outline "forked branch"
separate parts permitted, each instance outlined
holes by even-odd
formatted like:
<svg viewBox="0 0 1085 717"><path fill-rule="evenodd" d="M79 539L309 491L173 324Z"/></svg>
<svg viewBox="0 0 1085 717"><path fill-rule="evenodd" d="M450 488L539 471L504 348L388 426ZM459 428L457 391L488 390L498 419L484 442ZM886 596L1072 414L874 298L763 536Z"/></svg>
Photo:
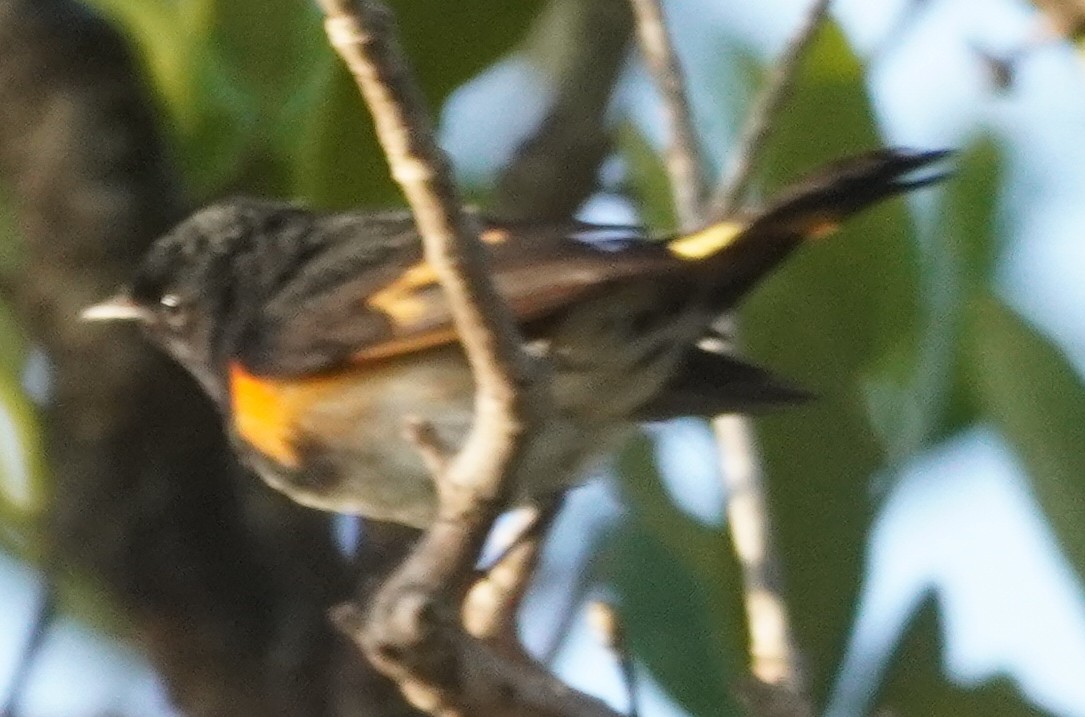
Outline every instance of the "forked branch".
<svg viewBox="0 0 1085 717"><path fill-rule="evenodd" d="M712 199L705 206L701 175L702 162L693 131L692 114L686 94L681 69L667 31L660 0L630 0L636 11L642 50L661 93L669 123L670 138L666 163L682 228L688 230L730 217L744 196L773 126L787 98L801 61L828 8L829 0L816 0L774 68L769 82L757 99ZM746 418L721 416L715 423L728 499L728 523L743 566L745 598L750 626L751 672L770 694L774 685L784 688L780 693L790 707L780 714L805 715L811 710L803 696L805 689L779 579L779 568L771 537L771 524L762 476L758 470L753 436ZM744 692L756 714L765 701L750 699L751 689Z"/></svg>
<svg viewBox="0 0 1085 717"><path fill-rule="evenodd" d="M391 13L376 1L322 0L329 40L350 68L371 111L392 172L410 204L424 242L426 261L434 268L447 295L458 332L474 374L476 393L474 422L464 445L449 457L429 439L424 426L413 427L439 487L437 517L416 548L379 591L365 616L353 606L338 611L338 622L377 667L396 679L409 699L422 709L441 715L587 715L611 717L615 714L600 702L569 689L532 660L510 660L463 629L459 609L474 576L474 562L508 492L510 478L522 457L525 439L546 414L548 403L544 373L536 360L523 351L516 326L488 276L477 228L466 216L447 159L435 142L428 113L398 43Z"/></svg>

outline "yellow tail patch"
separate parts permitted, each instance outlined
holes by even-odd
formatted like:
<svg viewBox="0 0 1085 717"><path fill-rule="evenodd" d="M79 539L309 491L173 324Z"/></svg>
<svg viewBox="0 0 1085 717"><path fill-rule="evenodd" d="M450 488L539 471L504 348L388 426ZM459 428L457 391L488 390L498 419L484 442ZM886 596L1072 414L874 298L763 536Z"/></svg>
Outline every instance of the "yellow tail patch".
<svg viewBox="0 0 1085 717"><path fill-rule="evenodd" d="M708 227L697 232L670 241L667 245L668 250L676 256L682 259L692 261L703 259L716 253L727 247L743 232L747 225L743 223L732 221L725 221Z"/></svg>

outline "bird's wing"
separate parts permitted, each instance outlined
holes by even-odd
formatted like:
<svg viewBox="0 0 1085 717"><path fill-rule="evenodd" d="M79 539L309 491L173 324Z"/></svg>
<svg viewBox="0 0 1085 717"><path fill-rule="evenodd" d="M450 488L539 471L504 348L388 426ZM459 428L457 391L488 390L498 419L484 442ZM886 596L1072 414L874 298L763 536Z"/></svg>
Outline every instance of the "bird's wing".
<svg viewBox="0 0 1085 717"><path fill-rule="evenodd" d="M289 279L288 285L262 307L253 324L242 333L233 353L251 374L270 376L301 376L333 370L351 364L379 360L456 341L451 314L435 272L423 258L420 242L412 227L401 233L390 232L374 237L371 233L335 240L322 256L310 257L304 269ZM546 316L613 282L667 272L679 264L663 245L649 242L636 227L603 227L578 223L560 225L484 223L482 232L494 283L518 321L525 322ZM368 241L381 244L359 252Z"/></svg>
<svg viewBox="0 0 1085 717"><path fill-rule="evenodd" d="M518 321L526 322L553 314L613 284L686 271L691 282L704 282L721 310L735 303L806 239L833 229L848 216L889 197L941 179L941 174L909 179L915 172L944 157L947 153L881 150L840 162L795 185L762 211L739 222L728 221L664 242L651 242L636 227L620 226L484 223L482 237L487 248L492 279ZM356 363L377 360L455 342L456 336L449 309L434 271L423 259L421 246L408 214L389 215L380 229L337 241L290 280L291 284L263 309L236 353L248 371L261 375L308 375Z"/></svg>

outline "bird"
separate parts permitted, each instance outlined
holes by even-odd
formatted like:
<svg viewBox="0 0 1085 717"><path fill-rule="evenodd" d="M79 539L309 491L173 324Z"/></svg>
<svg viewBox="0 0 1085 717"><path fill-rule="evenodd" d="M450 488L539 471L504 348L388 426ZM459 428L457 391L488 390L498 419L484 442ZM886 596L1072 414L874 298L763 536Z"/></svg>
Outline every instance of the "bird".
<svg viewBox="0 0 1085 717"><path fill-rule="evenodd" d="M407 210L319 212L281 201L237 197L202 208L151 244L127 285L116 295L83 311L83 319L135 321L146 336L188 370L215 403L239 455L269 484L305 506L424 528L435 516L436 490L432 476L403 428L408 418L428 423L442 442L453 446L465 436L472 417L473 380L436 273L425 259L415 222ZM653 237L639 226L562 222L505 222L474 213L492 281L517 322L527 350L547 362L553 413L528 439L525 457L513 478L512 502L529 501L575 484L594 463L605 459L640 422L760 410L804 400L808 394L724 349L713 324L799 246L832 232L848 217L887 198L939 181L948 173L934 169L950 152L879 149L831 164L782 192L761 209L667 238Z"/></svg>

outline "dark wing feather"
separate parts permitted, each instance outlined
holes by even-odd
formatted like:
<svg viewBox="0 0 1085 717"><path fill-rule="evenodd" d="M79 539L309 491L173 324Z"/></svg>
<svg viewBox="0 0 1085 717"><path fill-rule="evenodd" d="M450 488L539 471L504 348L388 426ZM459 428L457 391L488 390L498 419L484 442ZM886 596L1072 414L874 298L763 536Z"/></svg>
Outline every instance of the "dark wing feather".
<svg viewBox="0 0 1085 717"><path fill-rule="evenodd" d="M841 162L793 187L734 234L726 223L704 230L730 238L709 255L680 259L673 252L676 245L647 242L639 229L626 226L601 227L581 223L555 224L484 225L483 238L488 247L492 278L519 321L542 319L614 283L687 270L689 280L713 287L705 299L720 312L730 307L808 237L885 198L939 180L941 173L911 178L916 172L943 158L947 153L882 150ZM310 255L252 321L240 355L248 370L265 375L301 375L334 369L345 364L388 357L456 341L448 308L436 278L423 261L420 240L406 211L380 215L338 214L313 220L320 241L309 241Z"/></svg>
<svg viewBox="0 0 1085 717"><path fill-rule="evenodd" d="M241 359L248 370L260 375L308 375L367 360L375 360L456 341L448 306L436 278L422 258L421 244L408 213L377 216L356 214L331 217L335 227L315 227L328 233L328 239L262 310L242 343ZM520 322L542 318L617 280L663 273L680 265L663 246L647 242L635 227L606 228L576 223L565 225L502 225L489 222L482 227L496 286ZM589 230L608 234L597 246L581 239Z"/></svg>
<svg viewBox="0 0 1085 717"><path fill-rule="evenodd" d="M692 348L672 379L663 390L638 412L638 419L648 421L664 420L684 416L698 416L709 417L730 413L750 413L804 402L813 398L811 394L775 376L766 370L738 359L730 354L696 348Z"/></svg>

